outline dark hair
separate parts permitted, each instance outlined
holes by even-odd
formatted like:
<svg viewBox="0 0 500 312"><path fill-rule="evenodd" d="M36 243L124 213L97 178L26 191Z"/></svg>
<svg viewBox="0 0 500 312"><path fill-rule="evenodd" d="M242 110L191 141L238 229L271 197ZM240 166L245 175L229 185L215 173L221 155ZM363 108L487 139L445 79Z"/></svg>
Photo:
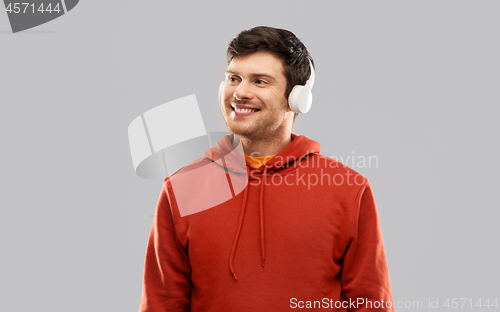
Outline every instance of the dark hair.
<svg viewBox="0 0 500 312"><path fill-rule="evenodd" d="M264 26L259 26L251 29L240 32L229 44L226 52L228 64L236 57L246 56L259 51L266 51L272 53L283 60L284 75L287 81L285 96L287 99L294 85L305 85L311 74L309 59L314 66L314 62L304 44L291 32L287 30ZM294 113L294 121L298 114Z"/></svg>

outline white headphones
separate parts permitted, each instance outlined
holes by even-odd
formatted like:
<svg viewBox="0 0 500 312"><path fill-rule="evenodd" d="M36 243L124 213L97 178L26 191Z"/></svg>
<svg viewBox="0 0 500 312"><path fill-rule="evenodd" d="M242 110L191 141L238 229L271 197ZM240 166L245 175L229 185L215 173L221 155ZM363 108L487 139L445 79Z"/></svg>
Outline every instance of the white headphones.
<svg viewBox="0 0 500 312"><path fill-rule="evenodd" d="M311 61L309 60L310 65L311 73L309 78L304 86L300 85L295 85L292 90L289 96L288 101L289 106L291 110L295 113L306 113L310 110L312 103L312 88L314 84L315 78L315 72Z"/></svg>
<svg viewBox="0 0 500 312"><path fill-rule="evenodd" d="M309 60L311 72L310 76L305 85L295 85L292 89L288 98L288 103L291 110L295 113L306 113L310 110L312 103L312 92L311 90L314 84L315 78L315 73L314 68L311 61ZM222 95L225 85L225 81L222 81L219 87L219 103L222 99Z"/></svg>

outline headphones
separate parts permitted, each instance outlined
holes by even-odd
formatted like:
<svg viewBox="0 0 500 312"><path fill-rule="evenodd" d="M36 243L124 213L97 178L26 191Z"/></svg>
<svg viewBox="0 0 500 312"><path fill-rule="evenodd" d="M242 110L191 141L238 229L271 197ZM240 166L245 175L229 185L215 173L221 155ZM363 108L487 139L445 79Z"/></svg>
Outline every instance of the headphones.
<svg viewBox="0 0 500 312"><path fill-rule="evenodd" d="M309 60L310 67L311 73L309 78L304 86L300 85L295 85L292 90L289 96L288 101L289 106L291 110L295 113L307 113L311 107L312 103L312 88L314 84L315 76L315 72L311 61Z"/></svg>
<svg viewBox="0 0 500 312"><path fill-rule="evenodd" d="M288 100L288 104L291 110L295 113L306 113L310 110L312 103L312 88L314 84L315 78L315 71L311 61L309 60L311 72L310 76L305 85L295 85L289 95ZM223 92L225 85L225 81L222 81L219 87L219 102L221 101Z"/></svg>

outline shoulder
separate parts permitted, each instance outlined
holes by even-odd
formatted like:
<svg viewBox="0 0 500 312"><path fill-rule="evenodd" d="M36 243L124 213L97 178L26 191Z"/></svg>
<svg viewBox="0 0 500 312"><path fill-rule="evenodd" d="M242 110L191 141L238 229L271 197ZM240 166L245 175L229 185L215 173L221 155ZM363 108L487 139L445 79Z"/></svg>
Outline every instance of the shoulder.
<svg viewBox="0 0 500 312"><path fill-rule="evenodd" d="M163 183L167 191L172 191L172 184L181 185L191 185L201 178L203 176L202 172L204 171L203 168L212 163L210 160L205 157L201 157L194 160L190 163L180 168L168 176L164 178Z"/></svg>
<svg viewBox="0 0 500 312"><path fill-rule="evenodd" d="M217 163L205 157L202 157L181 168L169 176L165 178L164 184L170 203L174 208L176 216L184 217L218 205L232 198L232 193L244 188L246 184L246 176L232 177L230 181L228 180L227 171Z"/></svg>
<svg viewBox="0 0 500 312"><path fill-rule="evenodd" d="M205 157L201 157L194 160L188 164L178 169L168 176L164 178L164 181L175 179L183 175L183 173L198 169L211 163L213 162L211 161Z"/></svg>

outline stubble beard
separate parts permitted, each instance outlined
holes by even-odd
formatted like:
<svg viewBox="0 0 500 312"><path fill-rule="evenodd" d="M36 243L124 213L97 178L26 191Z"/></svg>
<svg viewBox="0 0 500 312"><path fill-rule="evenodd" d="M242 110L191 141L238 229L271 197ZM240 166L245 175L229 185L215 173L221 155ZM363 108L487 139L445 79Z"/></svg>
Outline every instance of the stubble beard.
<svg viewBox="0 0 500 312"><path fill-rule="evenodd" d="M234 125L232 128L230 118L227 114L225 117L226 127L229 132L239 136L243 139L253 142L264 141L264 142L269 141L269 142L279 137L281 132L285 130L281 129L284 127L284 119L281 123L275 122L269 118L269 115L264 117L265 119L258 118L250 124L244 125ZM278 112L266 112L271 113L270 115L276 114Z"/></svg>
<svg viewBox="0 0 500 312"><path fill-rule="evenodd" d="M281 136L281 133L285 131L286 123L285 114L279 109L267 111L271 109L265 106L260 110L266 111L265 116L254 116L257 117L251 124L247 121L245 125L240 124L233 127L231 127L231 114L234 114L231 104L224 101L224 108L223 117L229 132L239 136L245 140L253 142L271 142ZM244 101L231 101L241 105L250 104ZM279 114L280 119L273 118Z"/></svg>

